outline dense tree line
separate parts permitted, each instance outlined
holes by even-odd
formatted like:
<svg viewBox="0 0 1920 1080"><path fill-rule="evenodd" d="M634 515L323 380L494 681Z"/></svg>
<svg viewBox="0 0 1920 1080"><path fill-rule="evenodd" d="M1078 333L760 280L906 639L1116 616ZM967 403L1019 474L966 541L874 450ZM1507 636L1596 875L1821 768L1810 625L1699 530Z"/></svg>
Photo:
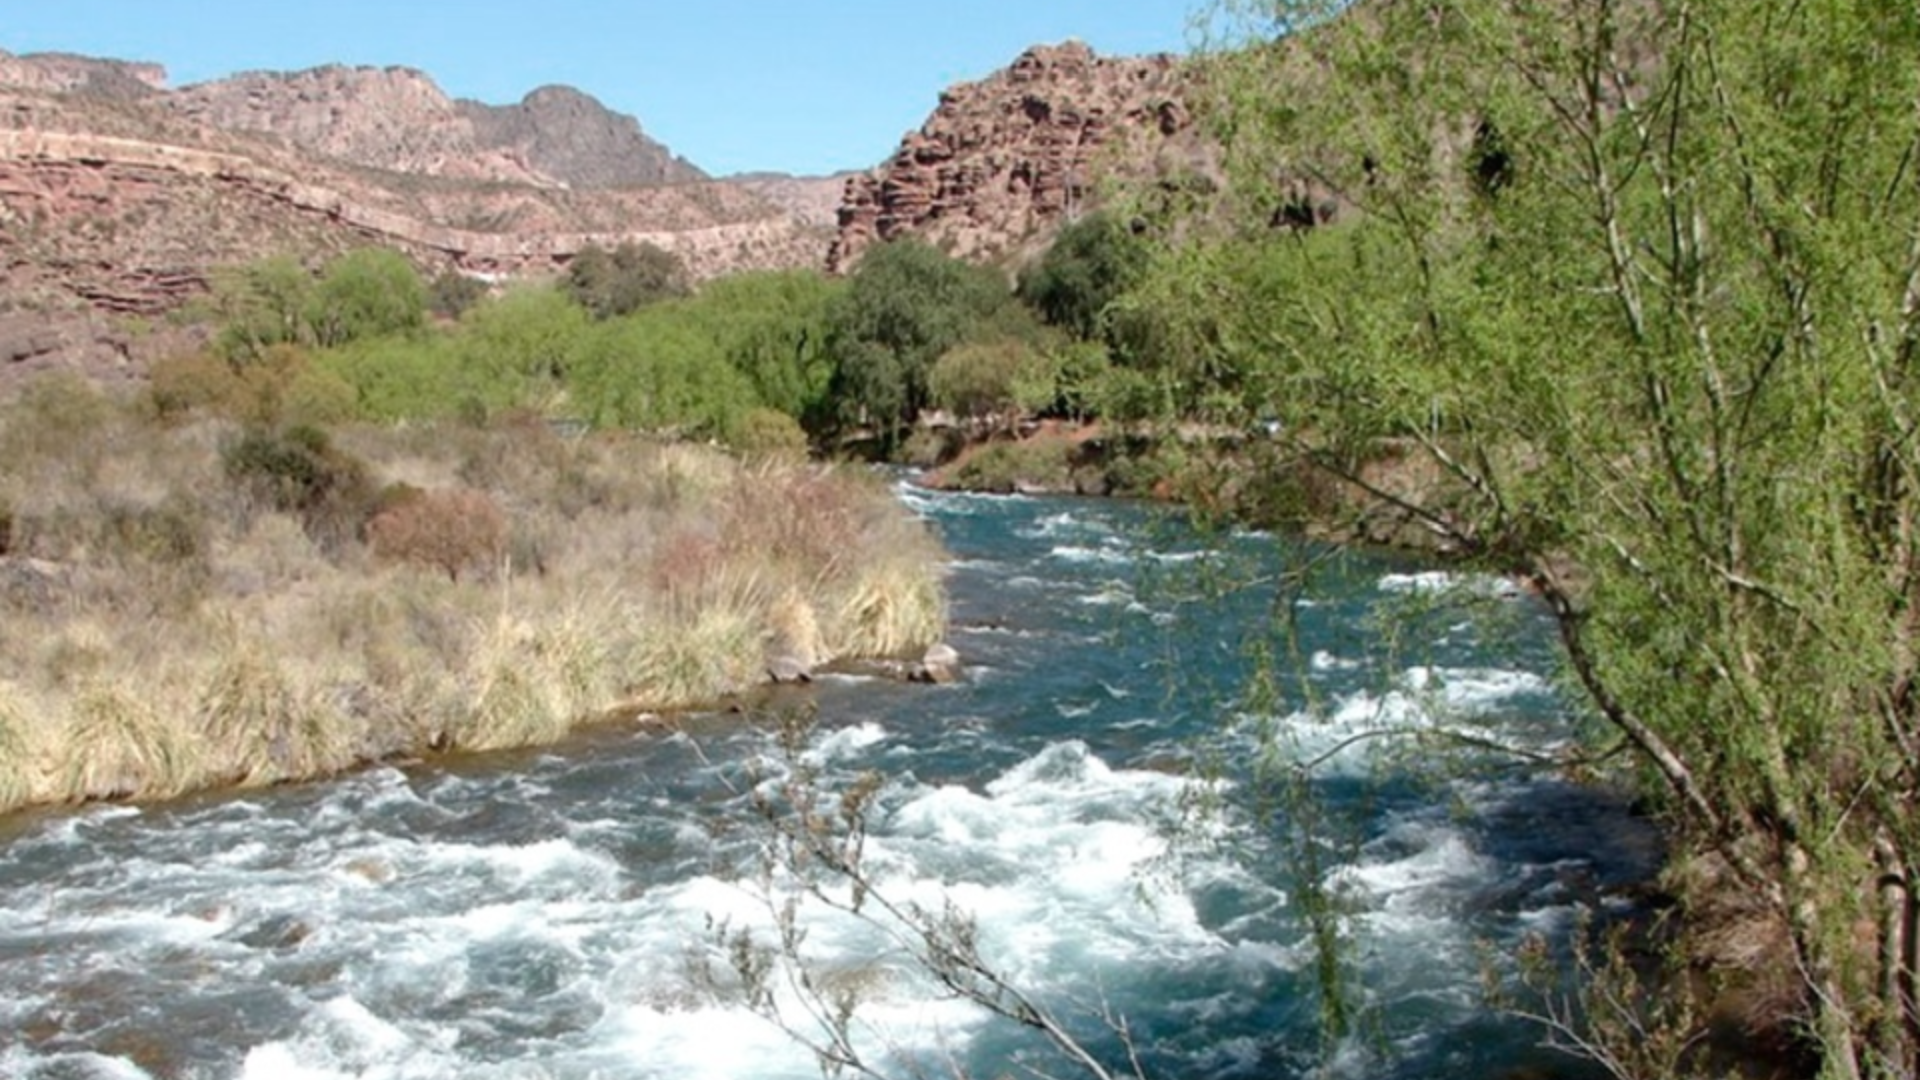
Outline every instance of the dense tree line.
<svg viewBox="0 0 1920 1080"><path fill-rule="evenodd" d="M219 327L210 354L163 364L157 378L163 408L220 400L251 416L291 409L311 419L482 418L517 409L607 426L730 440L744 423L765 434L768 414L784 416L821 449L859 442L888 455L924 411L941 408L963 418L1065 410L1083 412L1116 335L1102 314L1135 276L1144 247L1100 219L1088 219L1037 265L1017 291L1002 272L965 264L911 238L879 246L845 280L805 271L742 274L709 282L694 292L676 258L655 247L587 248L556 283L514 285L498 291L451 271L425 283L402 255L374 248L351 252L312 272L291 258L270 258L223 273L205 307Z"/></svg>

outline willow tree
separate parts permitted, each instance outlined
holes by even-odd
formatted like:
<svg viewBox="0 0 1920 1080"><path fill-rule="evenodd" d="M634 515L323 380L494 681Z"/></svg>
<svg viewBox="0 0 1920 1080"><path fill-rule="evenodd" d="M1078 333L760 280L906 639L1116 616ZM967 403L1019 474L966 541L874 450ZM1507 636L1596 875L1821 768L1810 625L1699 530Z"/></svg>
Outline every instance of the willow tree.
<svg viewBox="0 0 1920 1080"><path fill-rule="evenodd" d="M1669 806L1685 858L1713 867L1721 886L1755 899L1772 922L1826 1076L1920 1075L1920 1013L1915 1004L1920 834L1920 246L1920 10L1905 0L1428 0L1347 4L1273 0L1234 8L1249 37L1209 60L1210 113L1251 228L1219 246L1249 254L1229 281L1189 292L1216 297L1210 340L1229 357L1249 406L1284 419L1302 455L1403 509L1462 552L1533 581L1557 617L1570 669L1602 730L1630 748ZM1361 464L1386 448L1421 462L1434 482L1385 490ZM1306 197L1333 216L1287 214Z"/></svg>

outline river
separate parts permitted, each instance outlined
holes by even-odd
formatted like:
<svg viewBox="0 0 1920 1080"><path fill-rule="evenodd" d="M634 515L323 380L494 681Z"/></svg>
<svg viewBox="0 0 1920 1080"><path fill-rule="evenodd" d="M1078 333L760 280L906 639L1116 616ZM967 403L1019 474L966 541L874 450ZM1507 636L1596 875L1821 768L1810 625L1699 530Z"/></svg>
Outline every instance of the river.
<svg viewBox="0 0 1920 1080"><path fill-rule="evenodd" d="M1096 1015L1123 1016L1149 1075L1168 1078L1586 1076L1578 1064L1539 1047L1541 1032L1482 1004L1480 966L1534 934L1561 940L1587 912L1618 911L1659 866L1658 836L1616 796L1492 762L1435 764L1403 740L1351 738L1371 729L1451 726L1540 751L1571 737L1552 683L1551 629L1529 598L1495 580L1465 580L1363 554L1327 560L1292 610L1298 635L1274 636L1277 579L1314 550L1250 532L1204 538L1156 510L1120 502L933 494L902 487L902 497L940 531L952 554L953 642L969 666L959 685L931 687L831 676L774 704L817 710L804 757L831 779L871 768L887 777L872 814L869 865L887 896L970 912L985 955L1121 1068L1126 1054ZM755 870L765 837L751 810L755 782L782 767L771 725L750 715L716 715L661 728L602 728L552 748L408 768L375 768L336 781L145 807L104 806L0 820L0 1076L34 1078L801 1078L821 1075L812 1055L698 970L714 925L765 930L771 919ZM866 979L856 1027L864 1049L902 1075L1070 1073L1041 1040L938 992L866 925L803 905L804 952L824 970ZM1336 899L1361 1022L1336 1044L1324 1038L1304 898ZM1304 889L1290 829L1304 804L1264 798L1255 764L1315 760L1312 807L1337 825ZM1263 643L1276 643L1277 698L1252 692ZM1430 601L1449 582L1476 599L1476 617Z"/></svg>

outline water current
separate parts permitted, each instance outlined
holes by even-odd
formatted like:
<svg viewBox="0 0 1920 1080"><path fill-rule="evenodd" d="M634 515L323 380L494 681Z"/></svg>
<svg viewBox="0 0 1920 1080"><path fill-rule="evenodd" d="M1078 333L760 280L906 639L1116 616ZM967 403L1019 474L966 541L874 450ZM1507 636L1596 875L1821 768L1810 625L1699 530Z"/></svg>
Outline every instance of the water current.
<svg viewBox="0 0 1920 1080"><path fill-rule="evenodd" d="M1148 1075L1171 1078L1584 1076L1578 1065L1538 1047L1541 1032L1484 1005L1480 969L1530 935L1565 936L1585 913L1613 909L1658 866L1657 840L1618 797L1517 768L1445 768L1403 739L1351 739L1373 729L1459 728L1540 751L1569 739L1542 615L1517 590L1360 555L1326 562L1293 610L1297 635L1276 635L1276 580L1316 552L1272 535L1199 536L1151 510L1126 503L930 494L902 487L902 498L940 532L952 554L953 642L969 666L959 685L930 688L841 675L796 692L817 710L805 756L831 779L871 769L887 777L873 812L868 864L889 897L970 912L985 956L1124 1071L1127 1052L1098 1016L1123 1017ZM749 714L691 717L668 728L602 728L550 749L409 768L378 767L336 781L148 807L101 807L0 819L0 1076L34 1078L795 1078L821 1075L815 1057L699 970L713 924L764 930L774 921L759 885L753 783L780 768L773 726ZM855 1028L864 1049L899 1075L1072 1075L1041 1039L939 992L870 926L804 905L795 914L809 961L863 987ZM1329 1046L1305 909L1313 895L1337 901L1359 1024ZM1314 811L1336 825L1303 883L1295 801L1262 799L1256 762L1313 761ZM1449 583L1477 600L1478 618L1435 600ZM1266 651L1278 695L1254 693Z"/></svg>

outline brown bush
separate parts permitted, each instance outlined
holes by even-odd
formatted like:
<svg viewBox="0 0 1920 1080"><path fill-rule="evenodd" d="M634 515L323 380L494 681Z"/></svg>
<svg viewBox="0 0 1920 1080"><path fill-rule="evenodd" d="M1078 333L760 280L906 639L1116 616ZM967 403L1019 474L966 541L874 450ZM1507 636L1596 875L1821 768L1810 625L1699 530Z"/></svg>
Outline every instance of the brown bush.
<svg viewBox="0 0 1920 1080"><path fill-rule="evenodd" d="M498 562L505 551L508 534L507 516L488 495L469 488L424 492L381 510L367 525L367 543L378 557L442 570L456 583L464 570L488 568Z"/></svg>

